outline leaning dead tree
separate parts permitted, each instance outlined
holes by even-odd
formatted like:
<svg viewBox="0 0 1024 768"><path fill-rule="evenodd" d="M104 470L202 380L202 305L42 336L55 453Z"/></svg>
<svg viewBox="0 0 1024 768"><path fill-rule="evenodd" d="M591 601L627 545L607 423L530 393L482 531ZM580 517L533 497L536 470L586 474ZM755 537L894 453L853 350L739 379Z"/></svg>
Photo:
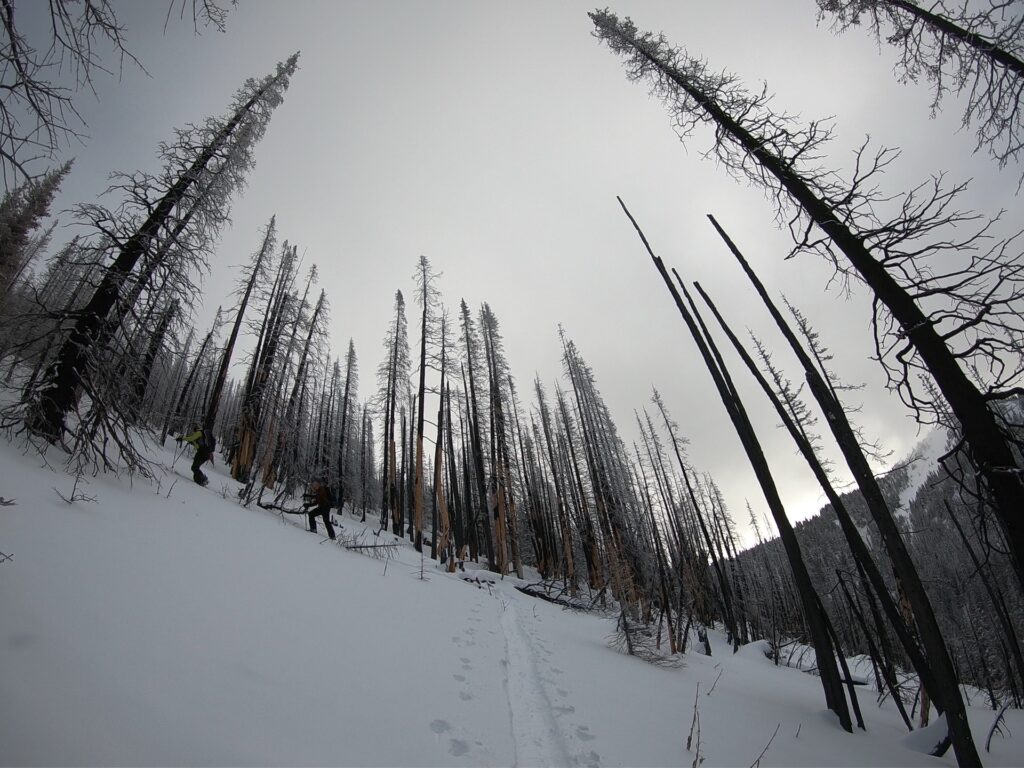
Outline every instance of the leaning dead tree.
<svg viewBox="0 0 1024 768"><path fill-rule="evenodd" d="M710 374L751 464L777 527L800 599L802 610L814 649L827 707L834 712L845 730L852 731L850 712L836 662L836 649L830 631L828 618L812 582L793 528L788 518L766 459L738 392L720 355L692 300L676 274L679 287L673 281L661 258L656 256L639 226L620 198L620 204L633 226L672 296Z"/></svg>
<svg viewBox="0 0 1024 768"><path fill-rule="evenodd" d="M1024 148L1024 7L1017 1L989 0L985 3L961 3L933 2L927 8L908 0L818 0L820 18L831 18L834 30L841 31L862 26L880 42L884 40L897 49L896 77L902 82L915 82L923 77L933 85L932 113L937 112L946 94L964 97L965 103L962 122L963 128L974 128L977 142L976 150L984 149L1002 166L1021 159Z"/></svg>
<svg viewBox="0 0 1024 768"><path fill-rule="evenodd" d="M822 165L822 156L832 131L822 122L803 123L771 109L767 92L750 94L731 75L712 71L706 63L673 46L663 36L639 32L631 21L605 11L591 13L597 37L625 59L629 79L651 83L653 93L667 103L678 131L685 140L702 124L714 129L714 143L707 153L730 173L763 189L775 208L778 220L788 224L795 243L793 252L809 252L828 259L842 275L862 281L873 293L873 324L878 354L893 388L922 421L941 421L948 406L954 422L946 424L962 436L975 476L966 479L965 488L989 505L1007 542L1019 583L1024 587L1024 520L1019 513L1019 500L1024 494L1024 466L1019 457L1020 443L996 403L1017 393L1024 369L1020 340L1024 325L1024 262L1010 240L992 242L992 222L978 224L979 216L955 210L955 198L964 185L945 190L939 177L898 197L886 198L876 184L895 153L884 148L873 155L861 146L851 181ZM930 383L942 397L930 396Z"/></svg>
<svg viewBox="0 0 1024 768"><path fill-rule="evenodd" d="M804 426L800 407L793 394L782 387L783 397L778 396L758 369L700 285L695 286L752 375L763 389L815 476L833 508L858 567L867 577L902 646L930 697L947 715L951 728L961 738L970 737L965 708L959 689L957 674L933 609L921 579L882 492L870 469L843 407L831 385L812 362L731 240L719 229L720 233L743 267L803 366L810 391L817 401L856 480L890 560L900 590L911 608L913 621L906 623L855 523L816 455L811 439ZM769 364L766 353L763 358L778 385L781 376ZM920 643L915 637L915 623Z"/></svg>
<svg viewBox="0 0 1024 768"><path fill-rule="evenodd" d="M153 196L140 205L140 213L122 224L123 237L96 247L109 261L98 286L82 309L77 312L75 324L63 341L38 388L30 394L25 423L33 433L50 441L61 441L67 429L66 417L76 407L84 389L89 391L89 373L100 336L110 333L106 323L122 295L129 277L155 251L159 252L159 242L184 218L208 227L205 238L208 242L226 218L231 194L241 187L252 164L252 149L265 131L273 111L281 102L297 63L297 54L278 66L276 72L260 80L249 80L238 93L226 118L212 119L192 131L189 145L166 145L167 166L161 178L152 180Z"/></svg>

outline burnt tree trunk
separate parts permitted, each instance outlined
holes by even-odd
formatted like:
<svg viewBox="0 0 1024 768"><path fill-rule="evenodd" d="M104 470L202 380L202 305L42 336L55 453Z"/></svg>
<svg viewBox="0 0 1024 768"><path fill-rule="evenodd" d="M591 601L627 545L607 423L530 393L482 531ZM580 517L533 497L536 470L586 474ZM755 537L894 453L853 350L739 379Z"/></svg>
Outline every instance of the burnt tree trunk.
<svg viewBox="0 0 1024 768"><path fill-rule="evenodd" d="M226 381L233 351L247 306L253 289L261 274L263 261L271 250L274 233L274 219L272 219L266 230L263 242L254 264L252 273L244 291L233 326L222 356L220 365L208 403L203 422L203 428L212 431L215 423L221 395Z"/></svg>
<svg viewBox="0 0 1024 768"><path fill-rule="evenodd" d="M620 199L620 203L635 228L671 294L682 317L700 352L757 477L777 527L788 560L816 656L827 707L836 714L844 730L852 732L850 713L838 670L833 646L818 597L808 572L794 531L789 521L762 449L737 392L719 354L696 310L696 306L687 294L688 309L660 258L655 256L639 226Z"/></svg>
<svg viewBox="0 0 1024 768"><path fill-rule="evenodd" d="M898 579L905 589L927 658L914 660L903 623L895 617L880 577L866 569L881 603L920 675L925 688L935 702L946 714L959 763L972 764L971 755L976 753L957 679L957 675L929 599L894 519L841 404L788 325L756 275L728 236L713 217L709 217L752 283L803 366L810 391L826 415L826 420L852 472L885 546Z"/></svg>
<svg viewBox="0 0 1024 768"><path fill-rule="evenodd" d="M117 257L104 273L102 280L90 300L78 313L78 319L47 372L43 389L36 396L26 420L29 430L51 441L59 440L64 433L66 415L77 403L85 369L96 338L118 297L124 281L149 249L151 244L174 210L210 163L227 143L248 113L276 82L275 77L256 92L217 133L192 164L160 199L142 224L121 247Z"/></svg>

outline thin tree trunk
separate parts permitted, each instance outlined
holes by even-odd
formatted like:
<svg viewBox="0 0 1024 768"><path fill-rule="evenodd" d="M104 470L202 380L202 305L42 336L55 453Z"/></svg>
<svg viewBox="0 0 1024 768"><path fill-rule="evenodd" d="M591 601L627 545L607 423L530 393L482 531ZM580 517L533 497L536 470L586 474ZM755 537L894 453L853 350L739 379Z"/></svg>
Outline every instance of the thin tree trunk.
<svg viewBox="0 0 1024 768"><path fill-rule="evenodd" d="M899 581L907 592L913 616L910 626L916 621L928 661L924 667L918 661L913 662L926 688L931 688L931 697L946 714L958 761L965 765L980 762L967 721L966 710L959 690L956 672L929 599L882 492L840 403L768 295L763 285L731 240L713 217L708 217L742 267L804 367L809 389L827 416L826 420L849 466L881 536ZM878 583L882 578L872 576L869 569L868 574L897 634L903 631L899 621L894 618ZM901 634L900 638L909 655L911 644Z"/></svg>
<svg viewBox="0 0 1024 768"><path fill-rule="evenodd" d="M837 715L843 729L852 732L849 708L841 685L832 643L826 628L819 601L808 573L793 529L789 521L766 460L737 392L702 322L699 328L696 307L687 295L689 311L661 260L655 256L641 230L620 200L623 209L632 222L675 301L677 307L691 334L712 377L754 470L780 534L808 626L815 651L827 706Z"/></svg>
<svg viewBox="0 0 1024 768"><path fill-rule="evenodd" d="M204 429L212 430L215 423L221 395L227 376L235 343L237 339L247 305L255 284L261 275L263 262L272 247L274 234L274 219L272 219L266 230L263 242L254 264L252 273L244 291L229 338L225 347L212 392L207 403L207 408L203 423Z"/></svg>

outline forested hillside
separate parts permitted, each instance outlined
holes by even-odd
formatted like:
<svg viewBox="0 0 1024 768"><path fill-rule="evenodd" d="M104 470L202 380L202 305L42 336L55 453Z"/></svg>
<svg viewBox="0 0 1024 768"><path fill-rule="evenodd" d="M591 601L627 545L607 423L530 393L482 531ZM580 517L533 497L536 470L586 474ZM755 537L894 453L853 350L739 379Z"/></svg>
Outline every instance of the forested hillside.
<svg viewBox="0 0 1024 768"><path fill-rule="evenodd" d="M926 437L914 453L879 480L924 583L944 636L958 639L951 649L961 682L977 690L970 697L975 705L983 702L995 709L1010 701L1019 708L1021 651L1018 641L1024 608L1005 562L991 556L990 532L972 505L961 498L961 485L936 466L937 459L953 447L946 432L937 430ZM881 700L891 696L902 703L902 711L909 723L921 703L916 681L908 689L904 672L911 663L886 630L869 590L861 590L865 578L844 546L841 528L832 505L825 505L819 515L794 526L815 582L830 585L824 596L847 653L870 657ZM778 540L763 541L741 553L733 564L736 576L746 585L747 615L756 625L755 636L772 638L777 660L787 657L786 644L801 633L799 611L785 599L791 592ZM860 491L846 492L840 497L875 557L883 564L887 558ZM900 585L889 567L883 571L891 590L900 596ZM752 517L752 526L766 528Z"/></svg>

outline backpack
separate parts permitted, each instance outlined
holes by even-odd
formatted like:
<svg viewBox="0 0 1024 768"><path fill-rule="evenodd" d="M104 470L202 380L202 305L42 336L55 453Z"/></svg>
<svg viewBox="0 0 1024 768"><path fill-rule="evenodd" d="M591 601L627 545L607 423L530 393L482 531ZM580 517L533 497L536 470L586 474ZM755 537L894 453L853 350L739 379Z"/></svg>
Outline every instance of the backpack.
<svg viewBox="0 0 1024 768"><path fill-rule="evenodd" d="M329 485L325 483L323 486L327 498L328 506L332 508L337 507L337 502L335 494Z"/></svg>
<svg viewBox="0 0 1024 768"><path fill-rule="evenodd" d="M216 444L215 438L207 430L203 430L202 434L198 442L199 448L212 454L215 450Z"/></svg>

